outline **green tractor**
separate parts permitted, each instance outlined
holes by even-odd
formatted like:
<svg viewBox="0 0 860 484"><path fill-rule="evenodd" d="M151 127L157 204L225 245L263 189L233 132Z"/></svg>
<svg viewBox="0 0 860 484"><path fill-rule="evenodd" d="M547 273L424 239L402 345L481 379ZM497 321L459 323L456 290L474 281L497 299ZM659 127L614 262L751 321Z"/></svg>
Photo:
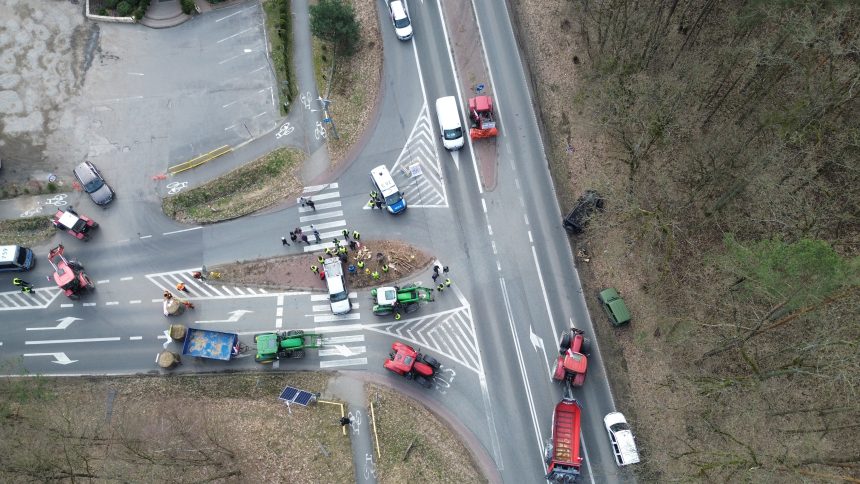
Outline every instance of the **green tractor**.
<svg viewBox="0 0 860 484"><path fill-rule="evenodd" d="M371 298L373 302L373 314L380 316L394 314L396 319L400 319L403 313L411 313L417 311L421 302L426 302L433 301L433 290L428 288L419 286L415 284L411 284L401 288L396 286L392 287L384 287L376 288L371 290Z"/></svg>
<svg viewBox="0 0 860 484"><path fill-rule="evenodd" d="M272 332L256 334L254 337L257 349L255 361L264 364L271 363L282 358L303 358L305 354L305 349L312 348L319 348L322 344L322 335L313 333L306 333L301 330L291 330L284 332Z"/></svg>

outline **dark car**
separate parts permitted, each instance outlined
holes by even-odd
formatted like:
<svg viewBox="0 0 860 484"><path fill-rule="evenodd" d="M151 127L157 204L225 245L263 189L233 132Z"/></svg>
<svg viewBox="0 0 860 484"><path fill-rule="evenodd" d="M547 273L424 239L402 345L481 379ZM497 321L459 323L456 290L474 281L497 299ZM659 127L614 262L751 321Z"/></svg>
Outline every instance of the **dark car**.
<svg viewBox="0 0 860 484"><path fill-rule="evenodd" d="M587 223L590 219L596 210L603 210L604 206L604 200L595 190L587 190L583 195L579 197L573 209L565 218L563 222L565 229L574 234L578 234L583 232Z"/></svg>
<svg viewBox="0 0 860 484"><path fill-rule="evenodd" d="M90 161L85 161L77 166L74 170L74 174L77 179L83 188L90 196L95 203L102 206L106 205L112 201L114 197L114 192L108 185L96 167Z"/></svg>

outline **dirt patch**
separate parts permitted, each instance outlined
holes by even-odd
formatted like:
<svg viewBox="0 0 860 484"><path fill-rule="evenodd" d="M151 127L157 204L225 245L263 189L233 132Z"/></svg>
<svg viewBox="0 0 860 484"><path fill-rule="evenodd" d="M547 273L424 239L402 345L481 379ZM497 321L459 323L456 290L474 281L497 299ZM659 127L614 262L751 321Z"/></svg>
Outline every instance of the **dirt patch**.
<svg viewBox="0 0 860 484"><path fill-rule="evenodd" d="M5 244L10 244L28 246L34 245L42 242L53 236L56 231L51 222L52 216L39 216L37 217L23 218L4 220L0 220L0 239Z"/></svg>
<svg viewBox="0 0 860 484"><path fill-rule="evenodd" d="M378 480L381 484L409 482L487 482L486 478L477 471L478 467L470 452L449 429L421 404L388 388L367 383L368 407L372 403L378 432L381 456L378 462Z"/></svg>
<svg viewBox="0 0 860 484"><path fill-rule="evenodd" d="M377 8L380 2L368 1L351 1L360 29L360 47L354 55L345 59L338 59L331 86L326 76L330 73L331 55L327 56L327 62L320 62L317 73L317 84L320 93L325 93L332 102L329 108L338 136L336 140L333 130L328 126L327 144L332 165L338 165L345 161L348 154L371 124L370 118L376 106L381 83L383 51L379 28ZM314 59L319 59L324 56L319 42L314 41Z"/></svg>
<svg viewBox="0 0 860 484"><path fill-rule="evenodd" d="M431 256L415 247L399 241L380 240L362 240L360 249L348 251L348 265L357 265L359 260L364 261L366 270L356 270L355 274L345 271L350 289L358 289L394 283L395 281L409 277L430 265L432 260ZM325 290L325 283L309 269L315 265L321 268L318 257L326 255L322 252L282 256L281 257L226 264L209 268L222 274L220 281L238 284L259 286L279 290L296 290L300 289ZM384 263L390 267L387 273L381 269ZM379 279L374 279L372 275L374 271L379 273ZM378 263L377 254L382 254L382 261ZM285 250L296 250L293 245Z"/></svg>
<svg viewBox="0 0 860 484"><path fill-rule="evenodd" d="M162 203L164 213L180 222L189 223L211 223L236 218L267 207L279 202L284 198L284 194L299 193L302 186L298 174L304 153L293 149L281 148L209 182L201 186L164 199Z"/></svg>

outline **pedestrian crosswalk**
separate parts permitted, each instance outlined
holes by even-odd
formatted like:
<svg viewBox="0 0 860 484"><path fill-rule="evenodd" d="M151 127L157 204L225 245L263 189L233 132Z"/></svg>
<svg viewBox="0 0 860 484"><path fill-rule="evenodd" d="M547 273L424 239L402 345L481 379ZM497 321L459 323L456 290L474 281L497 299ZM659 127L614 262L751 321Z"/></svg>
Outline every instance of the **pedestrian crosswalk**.
<svg viewBox="0 0 860 484"><path fill-rule="evenodd" d="M349 313L341 315L332 315L327 294L310 294L313 321L315 325L326 324L326 329L319 332L326 335L323 341L325 347L319 350L320 368L326 368L367 365L365 345L349 344L363 342L365 337L360 324L355 324L361 317L361 306L357 301L358 293L352 292L348 295L353 308Z"/></svg>
<svg viewBox="0 0 860 484"><path fill-rule="evenodd" d="M392 176L411 208L422 207L447 207L448 203L444 180L438 153L438 148L428 107L425 103L408 138L404 147L391 169Z"/></svg>
<svg viewBox="0 0 860 484"><path fill-rule="evenodd" d="M297 200L302 233L307 236L309 244L304 244L303 252L314 252L334 247L333 238L343 239L342 232L347 224L341 206L339 187L338 183L327 184L305 187L302 196ZM311 200L314 205L302 204L302 198ZM319 231L319 241L315 238L314 230Z"/></svg>
<svg viewBox="0 0 860 484"><path fill-rule="evenodd" d="M58 287L35 287L32 292L25 294L19 290L15 291L0 292L0 311L42 309L47 307L60 295L61 291Z"/></svg>
<svg viewBox="0 0 860 484"><path fill-rule="evenodd" d="M200 267L175 271L149 274L145 276L149 281L159 288L157 295L161 296L160 291L168 290L174 293L178 292L176 285L181 282L185 284L192 299L224 299L258 297L269 297L273 295L261 288L246 287L224 283L220 283L218 279L209 279L205 281L193 278L193 272L200 271Z"/></svg>

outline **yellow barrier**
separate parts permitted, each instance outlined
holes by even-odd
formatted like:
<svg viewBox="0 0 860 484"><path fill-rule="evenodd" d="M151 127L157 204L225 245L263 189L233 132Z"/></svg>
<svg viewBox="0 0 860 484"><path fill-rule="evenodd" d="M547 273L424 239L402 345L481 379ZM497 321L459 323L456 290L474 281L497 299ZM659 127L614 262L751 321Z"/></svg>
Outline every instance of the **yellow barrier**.
<svg viewBox="0 0 860 484"><path fill-rule="evenodd" d="M232 149L229 145L225 145L208 153L204 154L185 162L173 166L168 169L168 172L173 175L198 166L209 161L232 151Z"/></svg>
<svg viewBox="0 0 860 484"><path fill-rule="evenodd" d="M343 417L345 416L344 405L341 403L327 401L321 400L317 400L318 403L330 404L333 405L340 406L341 412L341 416ZM342 431L343 435L347 435L346 434L345 426L342 426Z"/></svg>

